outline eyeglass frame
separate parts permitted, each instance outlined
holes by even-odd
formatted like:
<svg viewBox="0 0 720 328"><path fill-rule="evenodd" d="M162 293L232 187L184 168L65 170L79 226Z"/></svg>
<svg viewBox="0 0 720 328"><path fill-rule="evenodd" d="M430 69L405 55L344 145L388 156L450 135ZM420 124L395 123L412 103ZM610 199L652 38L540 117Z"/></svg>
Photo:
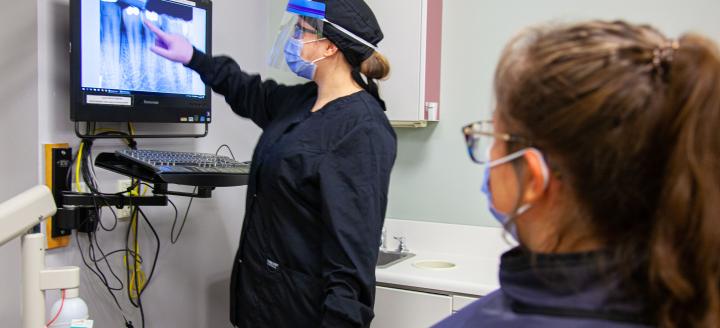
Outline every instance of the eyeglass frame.
<svg viewBox="0 0 720 328"><path fill-rule="evenodd" d="M492 126L494 121L492 120L482 120L470 123L464 126L461 131L465 137L468 154L473 162L482 165L486 164L489 160L485 161L475 158L473 150L476 143L477 138L473 138L476 136L482 136L491 137L502 140L506 142L511 142L524 144L527 146L532 146L532 142L527 138L507 133L502 133L482 131L477 131L473 129L473 126L477 124L488 124Z"/></svg>
<svg viewBox="0 0 720 328"><path fill-rule="evenodd" d="M312 28L309 28L302 25L301 21L298 21L295 25L293 29L293 36L297 39L302 39L303 37L306 33L316 35L314 36L322 37L322 33L316 29Z"/></svg>

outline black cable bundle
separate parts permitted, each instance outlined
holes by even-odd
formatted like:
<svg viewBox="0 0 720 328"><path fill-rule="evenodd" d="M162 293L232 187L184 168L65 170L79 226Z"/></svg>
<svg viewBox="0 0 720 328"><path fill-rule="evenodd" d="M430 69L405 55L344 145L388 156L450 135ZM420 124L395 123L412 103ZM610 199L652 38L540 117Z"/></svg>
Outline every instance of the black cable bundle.
<svg viewBox="0 0 720 328"><path fill-rule="evenodd" d="M87 233L88 241L88 259L93 263L94 269L88 262L85 256L80 242L79 233L76 233L76 243L84 264L98 279L103 284L117 306L125 323L126 327L133 327L132 322L128 320L114 292L125 289L122 281L114 271L108 259L110 255L125 251L127 253L127 249L113 251L105 254L100 245L97 239L97 226L101 226L104 231L112 231L117 227L118 221L117 217L111 206L109 206L115 219L113 226L109 228L105 227L102 223L101 210L97 203L98 197L108 205L99 191L95 177L95 173L92 167L92 140L87 139L83 139L80 144L84 150L81 156L76 156L72 163L75 164L79 159L81 167L80 173L90 192L93 198L95 215L98 221L98 225L94 225L94 230ZM98 263L104 262L108 270L119 284L119 287L112 287L104 271ZM102 257L98 257L95 251L97 249ZM88 224L88 222L82 222L81 224ZM142 259L138 253L138 258Z"/></svg>
<svg viewBox="0 0 720 328"><path fill-rule="evenodd" d="M79 233L76 234L76 241L83 263L98 279L103 284L117 306L124 321L126 327L134 328L133 323L128 320L114 292L124 290L125 286L119 276L114 272L108 258L112 255L124 252L127 260L129 253L135 262L143 263L142 256L127 248L105 253L101 247L97 238L97 226L101 227L105 231L112 231L116 229L118 224L118 217L114 210L104 197L108 195L121 195L126 192L110 194L100 192L98 186L92 158L93 138L83 138L78 151L71 164L73 168L80 161L80 172L74 172L81 175L92 197L95 216L97 222L81 222L80 225L91 224L90 230L87 234L88 239L87 260L80 242ZM98 199L104 203L112 212L114 219L112 226L107 227L103 224L101 206L98 206ZM97 135L114 134L129 136L125 140L130 148L135 149L137 144L128 133L116 131L108 131ZM98 263L104 263L112 277L119 283L118 287L112 286L104 270ZM158 246L152 272L154 271L159 251L159 239L156 234ZM126 191L128 192L135 188L141 182L137 181ZM71 179L70 174L76 170L69 170L66 178L69 183ZM83 150L81 154L79 149ZM100 253L99 257L96 251ZM92 262L92 266L88 261Z"/></svg>
<svg viewBox="0 0 720 328"><path fill-rule="evenodd" d="M98 224L93 224L91 231L87 235L88 239L87 260L83 251L78 235L76 235L76 241L83 263L98 279L105 287L120 311L127 328L134 328L132 322L127 319L115 292L127 289L129 302L140 311L142 327L145 327L145 310L142 303L142 295L147 288L154 275L160 251L161 243L158 233L144 212L137 206L132 206L132 199L129 200L131 210L131 220L127 228L124 248L105 253L98 242L97 235L98 226L108 232L113 231L117 228L119 220L116 213L104 197L110 195L122 195L142 185L154 190L153 186L136 179L127 190L115 193L103 193L99 191L92 156L93 138L83 138L81 142L82 154L76 155L71 164L74 168L79 159L81 168L79 173L86 184L93 199L95 216ZM150 229L155 239L156 244L153 262L150 273L142 287L140 289L138 264L144 263L143 258L129 247L133 224L135 228L132 238L134 243L139 243L138 227L139 217L142 217ZM185 225L194 197L191 197L177 235L175 233L179 212L177 207L169 198L168 200L173 207L175 212L170 239L172 244L177 243ZM125 256L126 285L113 270L108 258L112 255L124 252ZM112 226L107 227L103 224L101 206L98 206L98 199L103 202L112 212L114 219ZM137 144L130 134L117 131L109 131L98 134L115 134L127 136L127 144L132 149L136 149ZM133 262L132 271L135 277L134 281L137 303L133 298L130 291L131 271L129 263L131 257ZM105 272L98 263L104 263L112 277L118 282L119 287L112 286ZM216 155L225 146L234 160L234 155L228 145L221 145L216 152ZM66 179L70 181L73 170L69 170ZM193 191L193 195L197 191L197 187ZM80 224L87 224L87 221ZM88 258L92 264L88 263Z"/></svg>

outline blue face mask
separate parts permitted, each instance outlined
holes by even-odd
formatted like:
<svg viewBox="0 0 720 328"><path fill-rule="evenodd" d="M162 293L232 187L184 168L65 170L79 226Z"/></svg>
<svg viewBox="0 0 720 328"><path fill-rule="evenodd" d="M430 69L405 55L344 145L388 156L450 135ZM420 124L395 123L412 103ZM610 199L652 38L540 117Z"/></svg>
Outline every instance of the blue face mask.
<svg viewBox="0 0 720 328"><path fill-rule="evenodd" d="M492 194L490 190L490 171L491 167L489 164L485 166L481 191L486 197L488 208L490 212L497 222L499 222L504 228L508 222L509 218L507 214L503 213L496 209L493 200ZM515 240L519 240L517 234L517 232L514 226L511 226L509 231Z"/></svg>
<svg viewBox="0 0 720 328"><path fill-rule="evenodd" d="M501 212L494 206L492 194L490 188L490 172L491 168L510 162L523 156L528 151L536 151L542 158L542 154L534 148L527 148L519 151L489 162L486 164L483 176L481 191L486 197L489 211L498 222L504 227L506 226L510 219L509 215ZM531 208L531 204L526 204L519 207L515 216L520 215ZM544 184L547 188L548 180L548 171L545 163L543 159L543 168ZM509 226L509 231L515 240L519 241L515 226ZM489 154L486 158L490 158Z"/></svg>
<svg viewBox="0 0 720 328"><path fill-rule="evenodd" d="M320 39L307 42L294 38L289 38L285 46L285 50L284 50L286 61L290 70L299 76L309 80L313 80L318 66L315 63L325 58L323 57L310 62L303 59L301 55L304 44L311 42L319 41L324 39Z"/></svg>

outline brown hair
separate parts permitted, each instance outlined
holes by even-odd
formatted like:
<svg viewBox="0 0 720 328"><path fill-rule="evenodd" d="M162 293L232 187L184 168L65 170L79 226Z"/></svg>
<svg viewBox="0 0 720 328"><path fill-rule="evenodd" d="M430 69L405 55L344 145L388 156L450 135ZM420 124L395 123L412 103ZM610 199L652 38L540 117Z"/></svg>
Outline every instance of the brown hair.
<svg viewBox="0 0 720 328"><path fill-rule="evenodd" d="M673 42L652 27L618 22L593 21L579 24L529 29L514 39L506 48L496 72L495 87L498 114L511 131L527 138L546 155L553 169L568 187L577 208L592 234L617 255L621 267L629 268L625 278L642 292L656 323L663 327L720 326L720 157L720 56L715 45L703 36L688 34Z"/></svg>
<svg viewBox="0 0 720 328"><path fill-rule="evenodd" d="M385 56L378 52L374 52L370 57L363 61L360 68L360 72L368 78L378 80L382 80L388 77L390 73L390 64Z"/></svg>

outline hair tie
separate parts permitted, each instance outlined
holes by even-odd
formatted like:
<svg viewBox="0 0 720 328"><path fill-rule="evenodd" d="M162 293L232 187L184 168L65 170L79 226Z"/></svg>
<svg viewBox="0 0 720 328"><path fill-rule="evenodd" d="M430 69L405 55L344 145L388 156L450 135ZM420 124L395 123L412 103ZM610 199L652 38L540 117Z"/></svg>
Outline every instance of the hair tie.
<svg viewBox="0 0 720 328"><path fill-rule="evenodd" d="M653 66L657 69L662 69L662 65L665 63L670 64L674 59L675 52L679 49L679 42L676 40L669 40L664 44L654 49L653 52L653 58L652 62Z"/></svg>

